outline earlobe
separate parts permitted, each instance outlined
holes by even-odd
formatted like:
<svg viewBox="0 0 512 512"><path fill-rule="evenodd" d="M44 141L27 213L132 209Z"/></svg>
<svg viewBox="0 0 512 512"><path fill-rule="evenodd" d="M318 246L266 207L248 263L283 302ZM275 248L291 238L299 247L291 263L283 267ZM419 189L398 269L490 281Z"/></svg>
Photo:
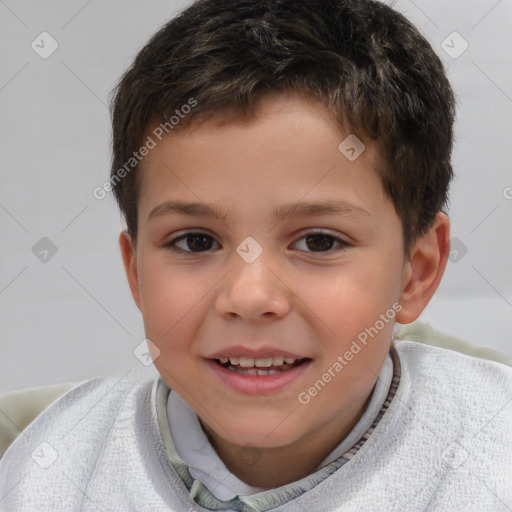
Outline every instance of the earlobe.
<svg viewBox="0 0 512 512"><path fill-rule="evenodd" d="M449 254L450 242L450 220L445 213L439 211L433 225L426 234L417 240L411 251L411 257L404 270L401 292L399 301L402 306L402 310L396 314L396 321L402 324L407 324L416 320L425 308L438 287L445 270Z"/></svg>
<svg viewBox="0 0 512 512"><path fill-rule="evenodd" d="M132 295L133 298L138 308L142 311L141 306L138 275L136 251L132 244L132 240L126 231L121 231L119 238L119 243L124 266L126 274Z"/></svg>

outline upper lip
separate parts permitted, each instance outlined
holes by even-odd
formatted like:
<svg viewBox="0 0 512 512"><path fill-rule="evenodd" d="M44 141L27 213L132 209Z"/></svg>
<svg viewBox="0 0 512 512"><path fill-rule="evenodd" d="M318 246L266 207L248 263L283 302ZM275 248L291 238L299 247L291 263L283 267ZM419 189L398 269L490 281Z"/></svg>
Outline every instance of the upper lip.
<svg viewBox="0 0 512 512"><path fill-rule="evenodd" d="M279 348L265 347L258 348L258 349L241 346L233 346L218 351L207 357L210 359L218 359L221 357L245 357L255 359L275 357L280 356L298 359L302 359L306 357L287 351L283 350Z"/></svg>

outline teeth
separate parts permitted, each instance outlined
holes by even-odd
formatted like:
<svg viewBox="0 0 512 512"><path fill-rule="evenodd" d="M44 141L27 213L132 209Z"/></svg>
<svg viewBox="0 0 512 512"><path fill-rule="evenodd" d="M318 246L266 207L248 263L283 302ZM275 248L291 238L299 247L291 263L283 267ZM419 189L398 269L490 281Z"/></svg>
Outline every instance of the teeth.
<svg viewBox="0 0 512 512"><path fill-rule="evenodd" d="M230 370L239 373L250 375L256 375L261 376L282 374L282 371L274 370L259 369L253 368L245 369L237 368L230 366Z"/></svg>
<svg viewBox="0 0 512 512"><path fill-rule="evenodd" d="M267 368L273 366L280 366L284 363L292 364L296 362L296 359L287 357L279 356L264 358L259 358L257 359L245 357L236 358L238 357L230 357L228 358L223 356L219 358L220 362L224 364L228 362L233 366L239 365L243 368L251 368L255 367L262 368Z"/></svg>
<svg viewBox="0 0 512 512"><path fill-rule="evenodd" d="M235 368L234 366L230 366L229 369L234 372L238 373L242 373L245 375L260 375L258 376L267 375L278 375L284 372L277 370L258 370L255 368L246 368L242 370L241 368Z"/></svg>
<svg viewBox="0 0 512 512"><path fill-rule="evenodd" d="M273 362L273 358L271 357L267 358L260 358L255 360L255 366L258 367L268 367L272 366Z"/></svg>
<svg viewBox="0 0 512 512"><path fill-rule="evenodd" d="M281 371L275 370L257 370L259 376L260 375L274 375L282 373Z"/></svg>

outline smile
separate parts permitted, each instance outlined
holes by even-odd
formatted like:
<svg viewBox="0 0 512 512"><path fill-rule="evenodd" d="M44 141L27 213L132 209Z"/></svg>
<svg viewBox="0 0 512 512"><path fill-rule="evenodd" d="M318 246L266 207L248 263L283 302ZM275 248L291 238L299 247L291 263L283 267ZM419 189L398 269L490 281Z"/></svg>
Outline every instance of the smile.
<svg viewBox="0 0 512 512"><path fill-rule="evenodd" d="M254 396L279 393L300 379L302 380L302 376L308 369L313 361L311 358L285 358L280 356L254 359L241 357L219 357L206 359L207 366L211 369L216 380L227 386L236 392Z"/></svg>
<svg viewBox="0 0 512 512"><path fill-rule="evenodd" d="M256 359L245 357L221 357L215 360L219 365L228 370L246 375L259 376L276 375L288 371L304 362L306 358L298 359L289 357L275 356L276 357L260 358Z"/></svg>

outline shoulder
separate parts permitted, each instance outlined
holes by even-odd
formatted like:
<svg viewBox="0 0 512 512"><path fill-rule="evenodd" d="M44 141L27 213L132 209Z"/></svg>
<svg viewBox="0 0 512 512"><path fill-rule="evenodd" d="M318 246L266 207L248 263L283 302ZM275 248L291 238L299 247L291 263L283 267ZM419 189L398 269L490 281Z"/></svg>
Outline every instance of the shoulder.
<svg viewBox="0 0 512 512"><path fill-rule="evenodd" d="M393 342L399 357L400 371L399 398L413 409L427 418L431 425L435 425L452 435L464 432L470 432L473 427L476 433L485 426L489 431L489 435L503 439L504 443L510 442L510 437L506 434L512 421L512 410L509 406L512 399L512 367L500 362L484 359L445 348L428 345L413 341L400 340Z"/></svg>
<svg viewBox="0 0 512 512"><path fill-rule="evenodd" d="M400 480L399 490L405 494L390 496L388 510L501 510L498 497L502 500L511 497L512 467L512 368L505 364L414 341L402 340L393 342L392 359L400 368L398 387L378 425L355 457L346 466L343 476L358 481L362 475L373 474L377 477L369 483L362 500L379 499L384 489Z"/></svg>
<svg viewBox="0 0 512 512"><path fill-rule="evenodd" d="M51 480L54 462L59 460L59 474L75 475L80 474L85 478L100 455L106 438L114 425L130 419L148 403L156 379L134 380L126 375L121 376L97 377L81 382L61 396L40 414L22 431L8 448L0 460L0 495L5 491L19 484L19 475L25 475L24 484L29 486L32 480L42 484L45 479Z"/></svg>
<svg viewBox="0 0 512 512"><path fill-rule="evenodd" d="M30 423L20 434L13 445L24 445L28 440L46 436L67 436L80 425L82 430L86 424L88 433L99 432L112 423L123 405L128 406L142 393L148 393L155 379L138 380L128 377L126 373L122 376L107 376L95 377L78 383L53 402ZM8 456L10 450L10 446L4 455Z"/></svg>
<svg viewBox="0 0 512 512"><path fill-rule="evenodd" d="M475 356L450 349L407 340L395 340L393 344L397 351L406 373L412 372L417 378L438 376L453 382L459 379L467 380L473 383L471 387L478 385L484 391L495 392L497 386L503 390L502 385L512 385L512 367L504 363Z"/></svg>

